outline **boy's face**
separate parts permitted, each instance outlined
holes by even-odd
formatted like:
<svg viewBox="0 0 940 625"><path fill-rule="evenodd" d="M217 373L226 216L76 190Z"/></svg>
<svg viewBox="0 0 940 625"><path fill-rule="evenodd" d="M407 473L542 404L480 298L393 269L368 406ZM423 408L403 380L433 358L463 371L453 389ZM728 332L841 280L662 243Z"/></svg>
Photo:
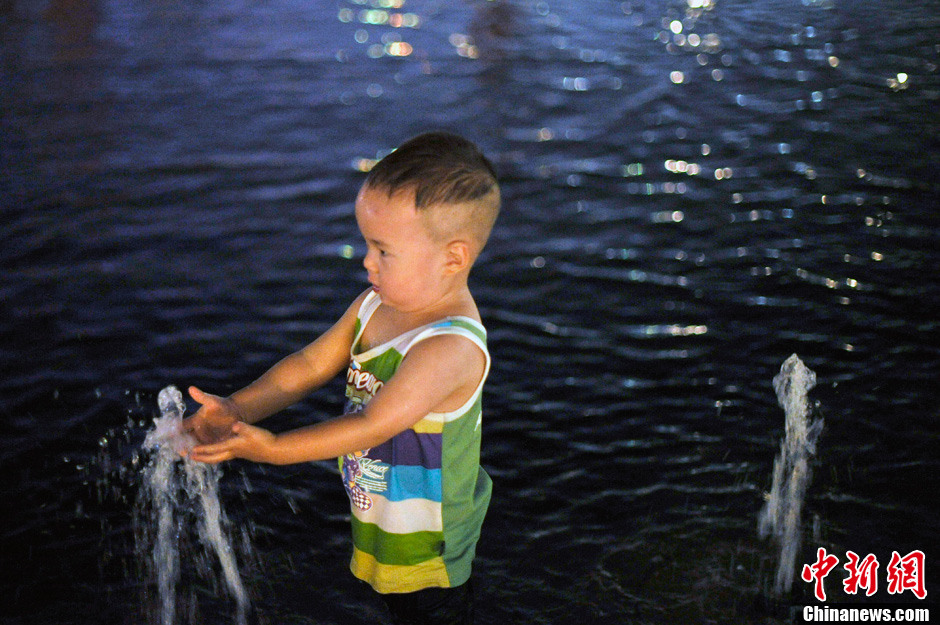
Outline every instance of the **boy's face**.
<svg viewBox="0 0 940 625"><path fill-rule="evenodd" d="M416 312L432 306L441 298L445 272L446 246L432 239L423 215L415 209L413 192L401 191L390 197L384 189L374 189L364 186L357 197L355 212L358 225L367 245L367 253L363 263L374 290L381 295L383 303L403 312Z"/></svg>

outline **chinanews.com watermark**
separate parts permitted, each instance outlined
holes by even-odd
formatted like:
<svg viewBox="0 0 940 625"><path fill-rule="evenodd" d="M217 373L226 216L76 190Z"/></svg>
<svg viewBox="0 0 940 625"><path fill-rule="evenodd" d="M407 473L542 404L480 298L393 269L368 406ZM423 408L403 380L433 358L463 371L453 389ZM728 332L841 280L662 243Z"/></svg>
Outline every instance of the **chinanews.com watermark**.
<svg viewBox="0 0 940 625"><path fill-rule="evenodd" d="M862 557L852 551L847 551L843 560L821 547L816 550L816 561L804 565L800 574L800 580L811 585L815 599L823 605L807 605L802 607L797 622L808 623L836 622L869 623L876 622L909 623L931 622L931 606L923 602L927 599L926 578L926 556L923 551L915 550L905 555L892 551L891 558L880 575L878 558L872 553ZM827 596L827 586L824 582L829 574L838 574L839 570L844 571L840 589L842 595L834 605L824 605L831 597ZM902 598L914 602L901 604L875 603L848 605L844 601L853 597L873 598ZM833 584L827 585L831 594ZM940 613L933 616L940 621Z"/></svg>
<svg viewBox="0 0 940 625"><path fill-rule="evenodd" d="M900 607L896 606L860 607L833 607L812 605L803 607L801 615L802 623L832 622L867 623L877 622L906 623L930 622L930 609L922 607Z"/></svg>

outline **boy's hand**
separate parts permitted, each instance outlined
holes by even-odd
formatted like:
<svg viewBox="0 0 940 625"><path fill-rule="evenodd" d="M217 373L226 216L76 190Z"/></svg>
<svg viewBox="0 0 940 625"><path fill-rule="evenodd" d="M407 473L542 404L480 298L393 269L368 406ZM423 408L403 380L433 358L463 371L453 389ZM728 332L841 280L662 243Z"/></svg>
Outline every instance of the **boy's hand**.
<svg viewBox="0 0 940 625"><path fill-rule="evenodd" d="M186 455L193 460L213 464L236 458L240 458L256 462L271 462L274 457L273 452L276 436L270 431L241 422L237 422L231 428L231 437L216 443L196 446Z"/></svg>
<svg viewBox="0 0 940 625"><path fill-rule="evenodd" d="M191 398L202 405L197 412L183 421L183 429L194 436L199 443L206 444L219 442L229 438L233 435L233 426L242 420L242 415L234 401L230 399L208 394L193 386L188 389Z"/></svg>

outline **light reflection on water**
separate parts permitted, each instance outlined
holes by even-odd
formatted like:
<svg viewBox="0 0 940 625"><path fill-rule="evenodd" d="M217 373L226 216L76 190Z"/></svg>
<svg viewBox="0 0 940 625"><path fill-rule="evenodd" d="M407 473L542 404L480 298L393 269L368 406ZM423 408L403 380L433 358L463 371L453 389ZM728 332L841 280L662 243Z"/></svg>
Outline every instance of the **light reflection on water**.
<svg viewBox="0 0 940 625"><path fill-rule="evenodd" d="M18 506L3 534L3 555L24 574L3 586L17 611L50 622L125 622L139 595L129 531L140 443L158 389L172 382L230 391L325 329L362 287L361 244L349 209L364 169L407 136L433 126L455 129L482 143L501 170L507 207L473 278L496 360L488 389L484 460L498 487L480 548L482 622L722 622L759 622L780 617L765 599L774 567L755 522L783 426L769 380L793 351L820 375L815 397L827 423L806 505L819 530L805 542L880 555L935 546L926 495L936 490L937 288L935 112L938 97L936 13L928 2L856 7L821 1L732 4L708 2L341 2L324 7L286 0L256 8L233 2L174 6L135 2L68 3L17 2L3 17L2 161L4 218L0 233L3 352L4 487ZM229 515L249 527L259 555L252 600L266 622L366 622L379 612L345 571L348 546L344 495L329 470L236 466L222 479ZM285 428L337 412L341 390L333 387L279 421ZM204 596L192 620L210 622L214 603Z"/></svg>

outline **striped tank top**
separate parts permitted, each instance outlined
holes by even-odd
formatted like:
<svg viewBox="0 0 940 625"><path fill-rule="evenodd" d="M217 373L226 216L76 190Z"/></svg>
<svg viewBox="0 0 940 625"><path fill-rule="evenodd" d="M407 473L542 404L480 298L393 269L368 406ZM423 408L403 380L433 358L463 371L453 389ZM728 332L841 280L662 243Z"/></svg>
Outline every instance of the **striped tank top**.
<svg viewBox="0 0 940 625"><path fill-rule="evenodd" d="M341 457L338 463L351 504L352 518L353 554L350 567L354 575L381 593L405 593L431 587L457 587L468 580L483 519L491 497L492 482L479 463L481 436L481 395L491 361L486 348L486 332L482 325L468 317L449 317L412 330L392 340L357 354L363 330L382 300L375 292L367 294L358 313L346 384L347 412L361 410L397 369L410 348L421 340L443 334L457 334L477 344L487 357L484 375L471 398L460 409L446 413L429 413L415 425L377 447Z"/></svg>

